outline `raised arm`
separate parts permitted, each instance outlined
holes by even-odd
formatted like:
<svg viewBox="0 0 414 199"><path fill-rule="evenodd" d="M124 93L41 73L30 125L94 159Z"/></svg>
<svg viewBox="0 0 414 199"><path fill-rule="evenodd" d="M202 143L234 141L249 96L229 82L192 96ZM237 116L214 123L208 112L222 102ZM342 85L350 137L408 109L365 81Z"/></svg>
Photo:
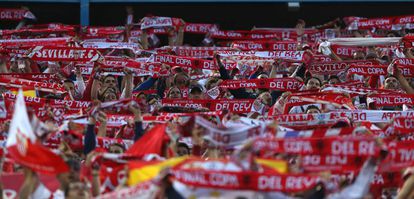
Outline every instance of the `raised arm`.
<svg viewBox="0 0 414 199"><path fill-rule="evenodd" d="M128 70L130 69L125 68L124 72L125 74L124 78L125 82L125 85L123 89L121 98L130 98L132 97L133 85L133 80L132 71Z"/></svg>
<svg viewBox="0 0 414 199"><path fill-rule="evenodd" d="M135 106L131 104L129 105L129 109L134 115L134 121L135 125L134 132L134 141L136 141L140 138L142 137L144 130L143 131L142 121L142 117L140 109Z"/></svg>
<svg viewBox="0 0 414 199"><path fill-rule="evenodd" d="M185 28L185 24L184 20L181 19L182 24L183 25L179 27L178 32L178 33L175 45L178 46L182 46L184 41L184 34Z"/></svg>
<svg viewBox="0 0 414 199"><path fill-rule="evenodd" d="M149 48L148 37L147 31L145 30L146 29L142 30L142 32L140 36L141 45L144 50L145 50Z"/></svg>
<svg viewBox="0 0 414 199"><path fill-rule="evenodd" d="M394 75L398 80L403 90L405 90L407 94L414 94L414 90L410 85L409 83L398 68L395 66L395 62L392 62L389 67L393 68Z"/></svg>
<svg viewBox="0 0 414 199"><path fill-rule="evenodd" d="M86 156L96 148L96 138L95 129L96 119L93 117L95 116L91 116L90 115L89 120L87 127L86 133L84 136L84 147L83 151Z"/></svg>

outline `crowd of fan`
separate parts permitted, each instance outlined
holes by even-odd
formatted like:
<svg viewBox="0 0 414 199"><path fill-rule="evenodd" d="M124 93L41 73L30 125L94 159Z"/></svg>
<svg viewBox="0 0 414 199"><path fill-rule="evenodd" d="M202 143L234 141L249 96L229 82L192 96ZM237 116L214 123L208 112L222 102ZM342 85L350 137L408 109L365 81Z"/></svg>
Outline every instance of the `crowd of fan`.
<svg viewBox="0 0 414 199"><path fill-rule="evenodd" d="M127 8L127 24L115 27L83 27L60 24L35 24L32 14L23 16L15 30L0 30L0 94L0 136L2 140L2 198L107 198L111 197L136 198L397 198L402 199L414 197L414 176L411 168L414 164L414 158L401 152L399 146L410 152L413 132L414 82L410 70L414 67L413 42L410 33L414 17L406 16L412 23L396 23L401 17L387 17L372 19L357 17L338 18L322 25L308 27L303 19L291 28L254 28L250 30L223 30L216 24L191 23L191 19L149 16L137 19L132 8ZM18 89L22 90L37 144L42 145L62 159L68 167L66 171L47 172L18 158L9 152L6 143L9 138ZM283 181L278 188L277 182L260 181L261 174L286 178L294 176L310 179L309 183L296 181L297 187ZM222 183L205 182L204 176L227 175L229 173L248 179L230 186L227 178L221 177ZM23 175L13 197L7 190L7 175ZM54 191L46 186L43 176L52 172L59 184ZM186 34L205 35L201 41L186 41ZM341 145L335 152L332 142L350 140L350 145ZM361 151L361 142L375 143L371 150ZM302 142L313 143L309 152L306 147ZM318 157L318 163L312 165L311 157ZM191 47L186 43L200 43ZM270 142L282 144L275 147ZM56 169L53 161L49 167ZM162 43L168 37L168 45Z"/></svg>

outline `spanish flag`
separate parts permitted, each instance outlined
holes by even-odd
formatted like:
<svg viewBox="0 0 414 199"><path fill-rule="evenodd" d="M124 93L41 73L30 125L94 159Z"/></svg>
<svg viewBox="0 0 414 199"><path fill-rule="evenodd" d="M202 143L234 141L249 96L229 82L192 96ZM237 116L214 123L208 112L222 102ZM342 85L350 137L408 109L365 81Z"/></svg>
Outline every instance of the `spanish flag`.
<svg viewBox="0 0 414 199"><path fill-rule="evenodd" d="M175 166L182 162L188 158L187 156L185 156L181 157L171 158L164 161L148 161L150 162L143 161L133 161L129 162L128 166L129 168L128 185L131 186L150 180L156 177L163 169Z"/></svg>
<svg viewBox="0 0 414 199"><path fill-rule="evenodd" d="M288 166L287 162L283 160L265 159L260 158L256 158L256 162L263 167L266 167L271 170L275 171L279 173L287 173L288 171Z"/></svg>
<svg viewBox="0 0 414 199"><path fill-rule="evenodd" d="M23 96L28 97L37 97L36 92L37 91L33 88L35 87L22 86ZM9 87L8 90L10 90L13 94L17 95L19 90L19 88L13 87Z"/></svg>

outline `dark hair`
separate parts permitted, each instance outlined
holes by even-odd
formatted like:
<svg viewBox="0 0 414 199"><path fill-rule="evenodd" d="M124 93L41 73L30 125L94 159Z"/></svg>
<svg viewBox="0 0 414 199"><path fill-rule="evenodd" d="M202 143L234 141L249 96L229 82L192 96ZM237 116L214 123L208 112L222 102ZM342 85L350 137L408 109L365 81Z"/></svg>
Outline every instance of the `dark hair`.
<svg viewBox="0 0 414 199"><path fill-rule="evenodd" d="M398 80L398 78L396 76L389 74L384 78L387 79L391 77L392 77Z"/></svg>
<svg viewBox="0 0 414 199"><path fill-rule="evenodd" d="M161 97L157 94L152 94L148 95L146 99L147 101L148 102L149 102L153 99L155 99L159 100L160 98Z"/></svg>
<svg viewBox="0 0 414 199"><path fill-rule="evenodd" d="M317 106L313 105L309 105L306 109L305 113L307 113L308 110L313 109L317 109L320 113L321 111Z"/></svg>
<svg viewBox="0 0 414 199"><path fill-rule="evenodd" d="M333 79L338 79L339 81L339 77L336 75L331 75L330 77L329 75L328 81L332 80Z"/></svg>
<svg viewBox="0 0 414 199"><path fill-rule="evenodd" d="M219 78L213 77L209 79L208 79L205 84L206 89L211 89L211 85L219 81Z"/></svg>
<svg viewBox="0 0 414 199"><path fill-rule="evenodd" d="M182 96L182 91L181 90L178 86L174 85L172 86L171 86L167 92L167 96L166 97L168 98L171 91L171 90L175 88L179 90Z"/></svg>
<svg viewBox="0 0 414 199"><path fill-rule="evenodd" d="M74 82L72 80L68 79L67 79L62 82L66 83L70 83L74 84Z"/></svg>
<svg viewBox="0 0 414 199"><path fill-rule="evenodd" d="M184 143L180 142L179 143L177 138L177 148L180 147L185 147L189 152L190 150L190 149L188 145Z"/></svg>
<svg viewBox="0 0 414 199"><path fill-rule="evenodd" d="M325 198L326 194L326 190L325 186L322 182L318 182L312 189L308 191L304 198L307 199L316 199Z"/></svg>
<svg viewBox="0 0 414 199"><path fill-rule="evenodd" d="M73 154L65 154L64 158L65 162L69 167L70 169L79 172L81 168L80 159L77 155Z"/></svg>
<svg viewBox="0 0 414 199"><path fill-rule="evenodd" d="M349 123L343 120L341 120L335 123L335 124L330 127L332 128L342 128L349 127L350 125Z"/></svg>
<svg viewBox="0 0 414 199"><path fill-rule="evenodd" d="M188 78L186 82L184 83L188 86L190 82L190 78L189 77L186 73L182 72L178 73L177 72L174 76L173 81L175 85L177 84L176 80L179 75L183 75L187 77Z"/></svg>
<svg viewBox="0 0 414 199"><path fill-rule="evenodd" d="M305 80L305 86L308 82L309 81L312 79L316 79L320 84L321 86L322 84L322 83L320 79L316 77L311 76L309 77Z"/></svg>
<svg viewBox="0 0 414 199"><path fill-rule="evenodd" d="M116 77L114 75L110 74L109 74L105 76L104 76L102 80L103 80L104 83L105 79L109 78L107 77L113 77L116 81Z"/></svg>
<svg viewBox="0 0 414 199"><path fill-rule="evenodd" d="M109 147L113 146L117 146L121 148L122 148L123 151L127 150L126 149L124 145L120 143L112 143Z"/></svg>

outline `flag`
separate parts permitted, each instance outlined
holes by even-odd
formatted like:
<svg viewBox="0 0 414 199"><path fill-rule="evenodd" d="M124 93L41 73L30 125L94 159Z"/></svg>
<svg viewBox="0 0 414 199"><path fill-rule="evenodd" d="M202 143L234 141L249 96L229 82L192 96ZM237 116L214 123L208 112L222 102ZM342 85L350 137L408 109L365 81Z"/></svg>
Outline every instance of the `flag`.
<svg viewBox="0 0 414 199"><path fill-rule="evenodd" d="M128 185L132 186L141 183L151 180L158 176L162 170L166 168L170 168L179 164L188 159L190 157L184 156L180 157L171 158L163 161L148 161L150 162L142 161L132 161L128 163L129 172Z"/></svg>
<svg viewBox="0 0 414 199"><path fill-rule="evenodd" d="M10 126L7 140L6 145L9 155L18 163L27 167L37 172L47 174L56 174L65 172L69 171L69 167L67 165L62 159L47 148L43 146L36 142L36 137L33 131L27 112L25 102L23 97L23 93L20 89L15 102L13 117Z"/></svg>
<svg viewBox="0 0 414 199"><path fill-rule="evenodd" d="M147 132L137 141L124 153L139 157L143 157L144 155L151 154L157 154L161 156L163 155L162 148L164 143L168 138L169 137L165 134L166 128L166 124L157 124L159 125L155 125L152 129Z"/></svg>

